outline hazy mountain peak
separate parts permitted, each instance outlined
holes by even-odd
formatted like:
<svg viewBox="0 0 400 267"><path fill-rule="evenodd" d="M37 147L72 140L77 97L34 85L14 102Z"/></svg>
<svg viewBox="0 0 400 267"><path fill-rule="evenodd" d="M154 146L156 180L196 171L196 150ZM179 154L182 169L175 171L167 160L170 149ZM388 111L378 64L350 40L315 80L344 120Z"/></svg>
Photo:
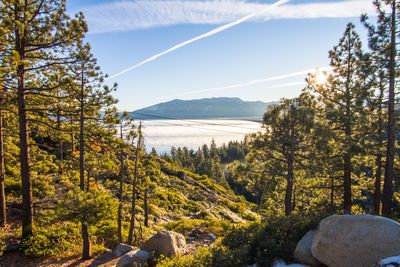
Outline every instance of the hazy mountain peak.
<svg viewBox="0 0 400 267"><path fill-rule="evenodd" d="M273 102L268 103L260 101L243 101L242 99L235 97L214 97L212 98L208 98L189 100L174 99L174 100L154 105L130 112L130 115L136 119L148 120L151 119L221 119L238 119L261 120L264 113L268 105L272 104Z"/></svg>

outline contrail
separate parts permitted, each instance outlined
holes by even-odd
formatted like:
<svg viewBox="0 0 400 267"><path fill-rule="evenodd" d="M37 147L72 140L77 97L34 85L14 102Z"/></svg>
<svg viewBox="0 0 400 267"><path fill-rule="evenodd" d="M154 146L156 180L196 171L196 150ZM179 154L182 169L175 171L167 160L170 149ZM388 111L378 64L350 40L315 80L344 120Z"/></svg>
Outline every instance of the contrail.
<svg viewBox="0 0 400 267"><path fill-rule="evenodd" d="M141 62L133 66L111 76L106 79L107 80L113 79L123 74L140 66L155 60L166 54L167 54L175 50L200 40L211 36L230 28L242 23L267 11L271 9L284 4L291 0L278 0L278 1L259 12L256 12L241 18L237 20L219 27L201 35L188 40L174 46L164 51L144 60Z"/></svg>
<svg viewBox="0 0 400 267"><path fill-rule="evenodd" d="M309 69L295 72L288 74L253 80L243 83L230 85L221 87L217 87L199 90L187 92L172 96L170 97L173 98L188 95L196 94L201 93L213 91L217 91L231 89L244 87L248 86L267 82L272 81L279 80L306 74L311 73L318 71L327 71L331 70L331 67L321 67L319 68ZM278 85L270 86L269 85L268 89L273 88L278 88L282 87L300 85L304 84L304 82L297 82L293 83L287 83Z"/></svg>

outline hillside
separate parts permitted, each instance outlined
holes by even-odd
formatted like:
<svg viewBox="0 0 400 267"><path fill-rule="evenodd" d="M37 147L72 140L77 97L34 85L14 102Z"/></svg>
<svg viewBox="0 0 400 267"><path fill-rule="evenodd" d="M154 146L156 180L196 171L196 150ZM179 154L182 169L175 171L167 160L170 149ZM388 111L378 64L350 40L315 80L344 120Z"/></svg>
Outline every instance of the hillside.
<svg viewBox="0 0 400 267"><path fill-rule="evenodd" d="M218 97L220 98L208 98L193 100L181 100L177 99L167 102L158 104L130 112L130 115L136 119L146 120L167 118L168 119L236 119L261 120L264 113L268 105L273 104L273 102L251 101L244 101L239 98Z"/></svg>

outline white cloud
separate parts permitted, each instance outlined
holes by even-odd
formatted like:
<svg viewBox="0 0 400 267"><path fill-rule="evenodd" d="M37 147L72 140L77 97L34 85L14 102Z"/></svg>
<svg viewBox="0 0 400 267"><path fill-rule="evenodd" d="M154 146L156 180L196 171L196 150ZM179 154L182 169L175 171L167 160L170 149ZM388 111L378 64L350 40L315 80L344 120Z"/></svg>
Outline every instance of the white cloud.
<svg viewBox="0 0 400 267"><path fill-rule="evenodd" d="M101 4L87 7L82 11L85 13L91 33L95 33L119 31L126 31L182 24L210 24L214 25L227 23L241 18L267 8L269 4L257 2L253 2L241 0L140 0L122 0L105 4ZM374 8L370 0L343 0L335 2L307 3L296 3L294 0L291 4L272 9L251 19L254 21L259 21L271 19L290 19L323 18L356 17L363 13L374 13Z"/></svg>

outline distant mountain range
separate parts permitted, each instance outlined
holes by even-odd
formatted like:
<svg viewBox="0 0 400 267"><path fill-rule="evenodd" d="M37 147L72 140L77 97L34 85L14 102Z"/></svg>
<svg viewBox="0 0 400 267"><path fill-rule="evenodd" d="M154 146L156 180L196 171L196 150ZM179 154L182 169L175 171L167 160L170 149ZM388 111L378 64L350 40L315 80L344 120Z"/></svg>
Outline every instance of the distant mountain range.
<svg viewBox="0 0 400 267"><path fill-rule="evenodd" d="M231 119L254 120L258 121L261 120L268 106L277 102L248 101L244 101L239 98L218 97L220 98L208 98L193 100L180 100L178 99L163 103L158 104L133 111L129 113L134 119L139 120L172 119Z"/></svg>

